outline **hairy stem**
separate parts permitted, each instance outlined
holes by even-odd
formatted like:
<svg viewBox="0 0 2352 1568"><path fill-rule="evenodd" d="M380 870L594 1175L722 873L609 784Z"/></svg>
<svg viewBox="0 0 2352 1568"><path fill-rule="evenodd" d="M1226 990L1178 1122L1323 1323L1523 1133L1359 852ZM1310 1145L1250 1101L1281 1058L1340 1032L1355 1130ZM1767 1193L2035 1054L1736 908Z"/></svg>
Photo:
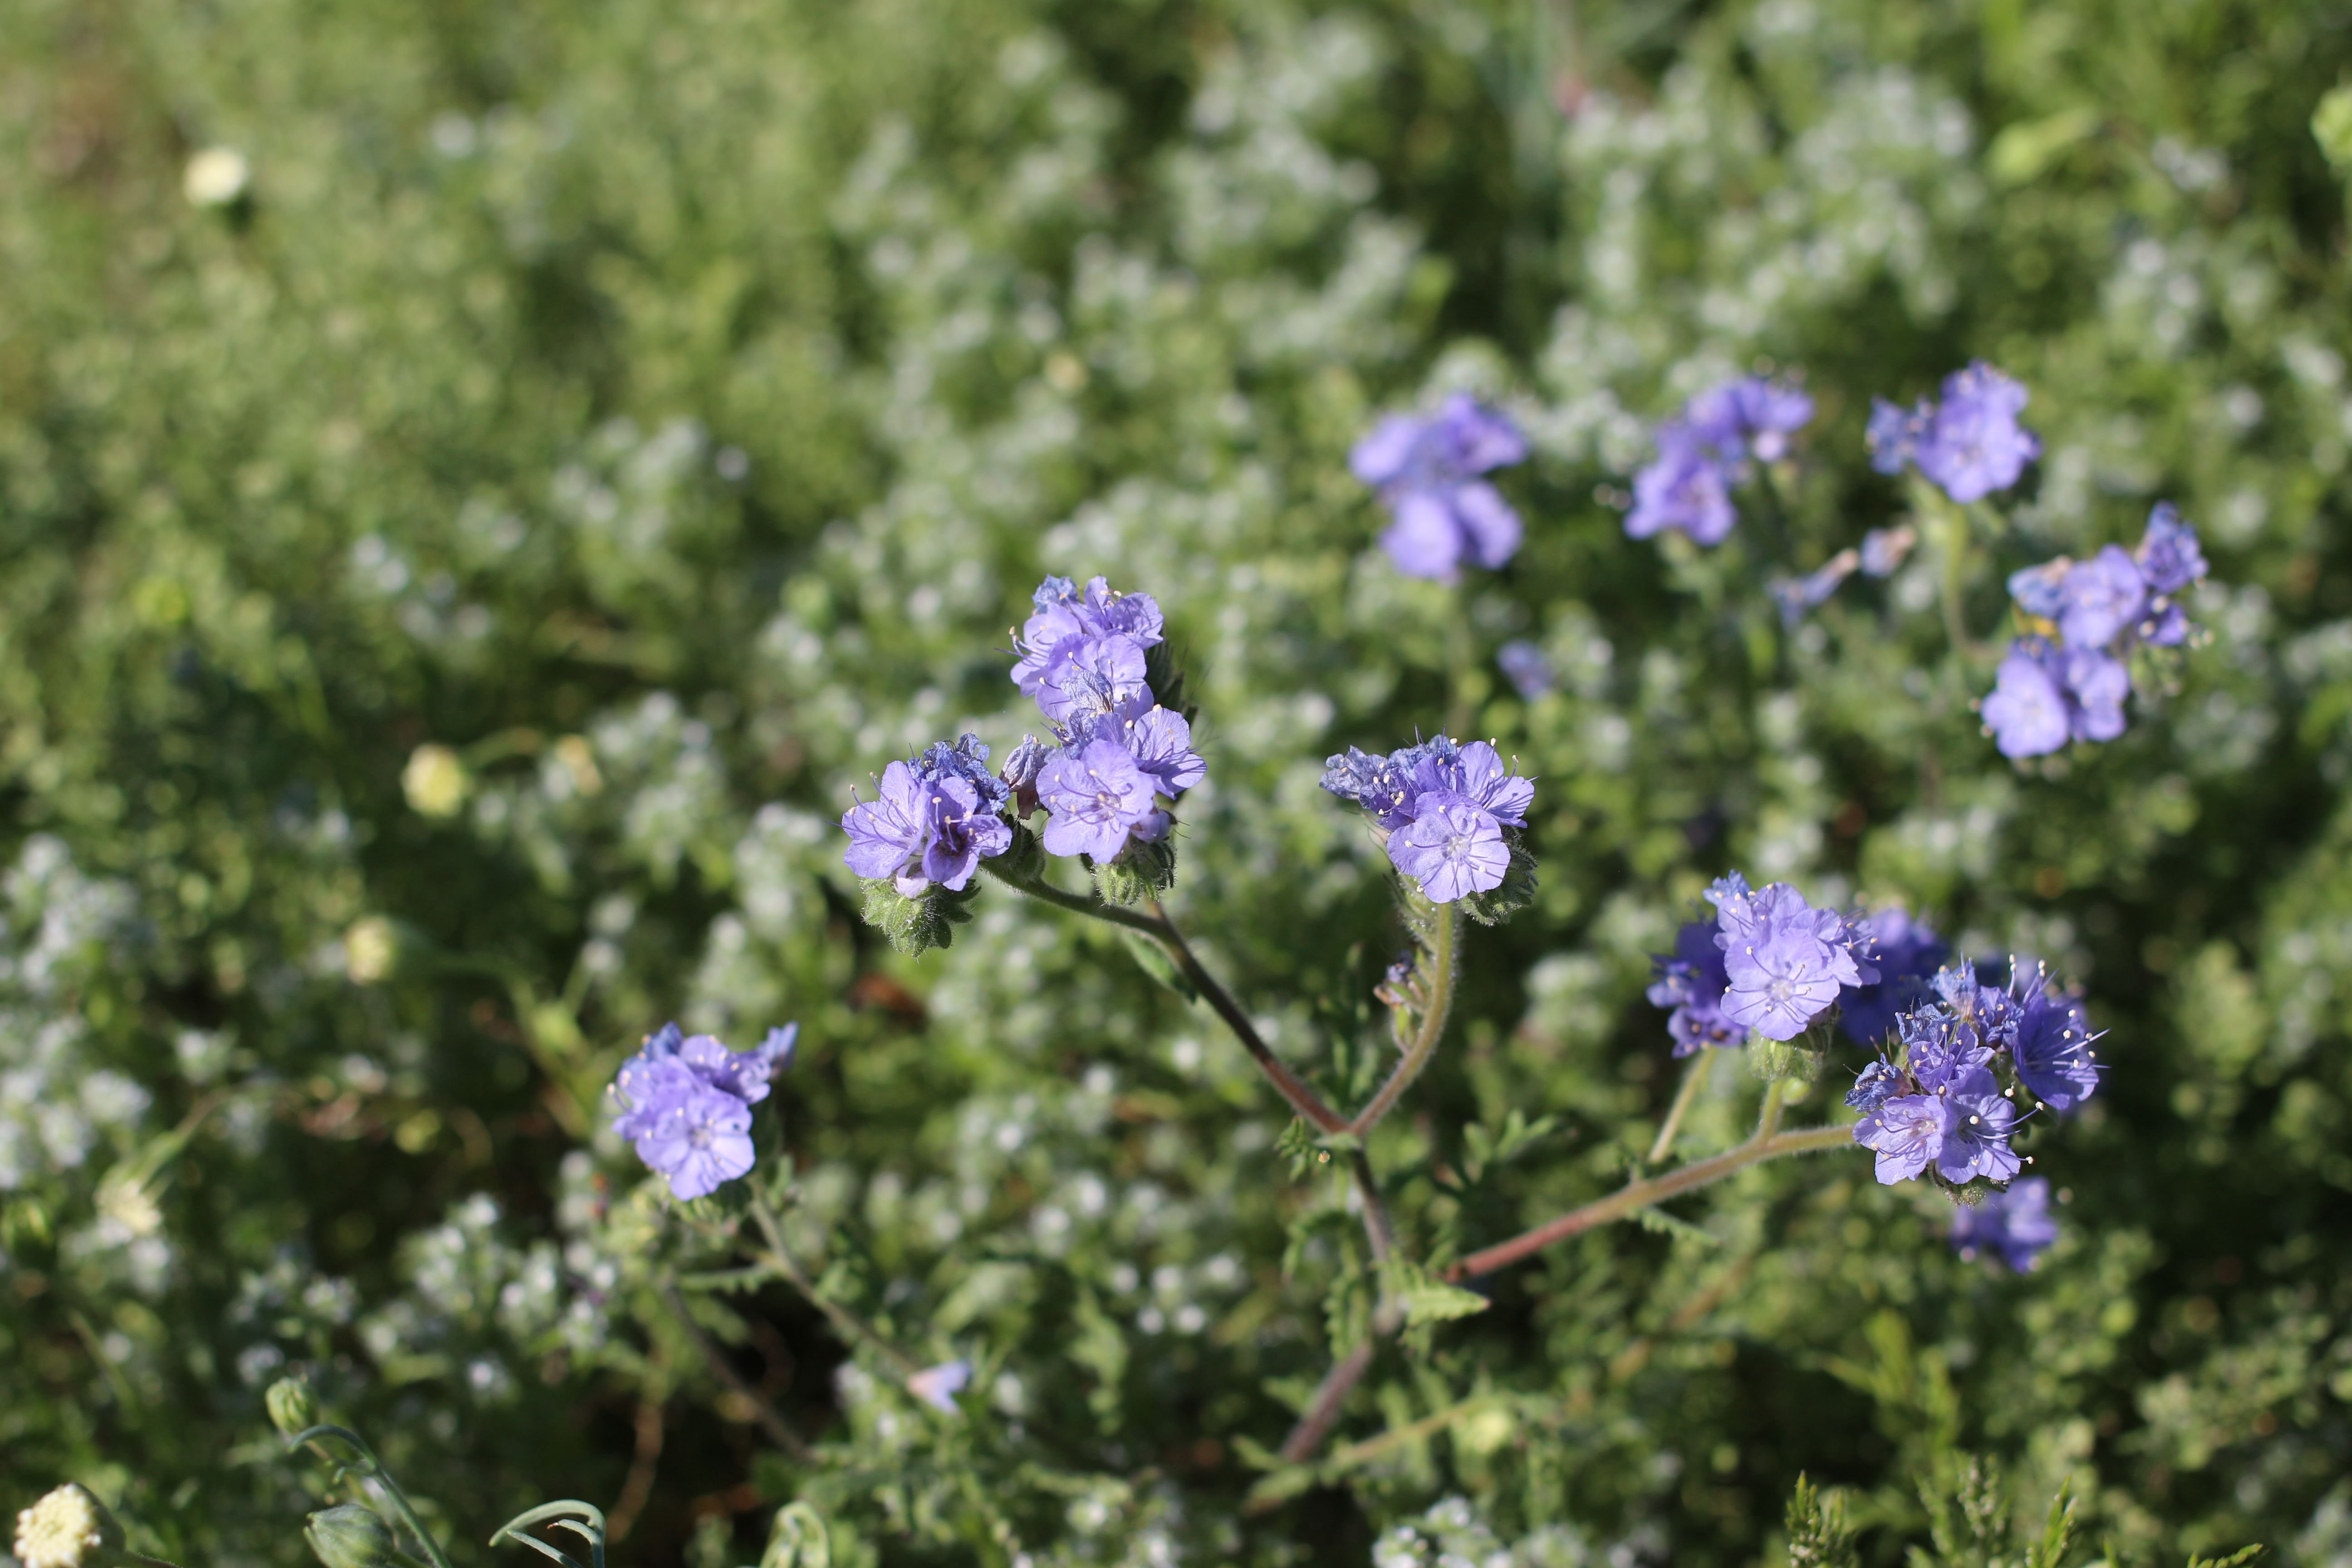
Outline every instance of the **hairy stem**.
<svg viewBox="0 0 2352 1568"><path fill-rule="evenodd" d="M1360 1137L1379 1123L1424 1068L1443 1034L1450 1012L1455 975L1455 944L1459 920L1452 904L1436 905L1436 924L1429 948L1431 972L1427 1005L1422 1013L1418 1030L1391 1075L1346 1130Z"/></svg>
<svg viewBox="0 0 2352 1568"><path fill-rule="evenodd" d="M1446 1272L1451 1280L1482 1276L1521 1260L1549 1246L1720 1180L1748 1167L1778 1157L1828 1150L1852 1142L1852 1127L1842 1125L1781 1132L1760 1127L1758 1135L1717 1155L1654 1177L1637 1181L1607 1196L1460 1260ZM1768 1093L1767 1117L1777 1125L1778 1093Z"/></svg>
<svg viewBox="0 0 2352 1568"><path fill-rule="evenodd" d="M1682 1123L1709 1075L1714 1063L1715 1050L1703 1046L1687 1068L1665 1119L1646 1157L1645 1163L1654 1164L1663 1162L1670 1152Z"/></svg>
<svg viewBox="0 0 2352 1568"><path fill-rule="evenodd" d="M910 1377L922 1370L919 1363L855 1312L820 1293L785 1246L780 1221L763 1194L752 1188L751 1212L769 1247L763 1258L849 1338L866 1344L893 1364L902 1376Z"/></svg>

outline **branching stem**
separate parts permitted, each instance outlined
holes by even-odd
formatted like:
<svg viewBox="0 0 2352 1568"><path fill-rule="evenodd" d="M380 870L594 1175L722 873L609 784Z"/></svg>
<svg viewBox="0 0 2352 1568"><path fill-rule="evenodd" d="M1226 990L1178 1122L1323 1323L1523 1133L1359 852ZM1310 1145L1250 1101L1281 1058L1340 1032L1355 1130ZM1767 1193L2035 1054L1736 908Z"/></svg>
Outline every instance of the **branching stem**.
<svg viewBox="0 0 2352 1568"><path fill-rule="evenodd" d="M1829 1150L1852 1143L1852 1127L1843 1125L1777 1132L1780 1101L1777 1083L1768 1094L1764 1115L1756 1135L1721 1153L1652 1178L1636 1181L1615 1193L1462 1259L1447 1271L1447 1279L1457 1281L1487 1274L1519 1261L1553 1244L1629 1215L1640 1210L1717 1182L1749 1166L1779 1157Z"/></svg>

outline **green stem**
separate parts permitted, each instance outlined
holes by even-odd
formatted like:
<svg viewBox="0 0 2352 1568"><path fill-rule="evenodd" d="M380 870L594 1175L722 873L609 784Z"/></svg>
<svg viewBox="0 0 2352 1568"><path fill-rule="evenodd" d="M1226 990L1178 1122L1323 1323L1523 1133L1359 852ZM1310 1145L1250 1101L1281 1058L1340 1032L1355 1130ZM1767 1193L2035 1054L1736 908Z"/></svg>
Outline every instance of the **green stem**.
<svg viewBox="0 0 2352 1568"><path fill-rule="evenodd" d="M1422 1011L1418 1029L1399 1063L1361 1111L1346 1126L1349 1132L1362 1137L1379 1123L1426 1066L1444 1032L1450 1011L1455 975L1455 945L1459 917L1451 903L1436 907L1436 923L1429 947L1431 974L1426 1005Z"/></svg>
<svg viewBox="0 0 2352 1568"><path fill-rule="evenodd" d="M1852 1127L1841 1125L1776 1133L1759 1126L1758 1135L1720 1154L1652 1178L1637 1181L1613 1194L1507 1240L1466 1257L1447 1271L1454 1281L1484 1275L1519 1261L1549 1246L1720 1180L1751 1165L1783 1156L1829 1150L1852 1142ZM1767 1111L1770 1122L1778 1124L1778 1093L1768 1092Z"/></svg>
<svg viewBox="0 0 2352 1568"><path fill-rule="evenodd" d="M1467 694L1468 678L1475 658L1475 644L1457 595L1456 613L1448 618L1447 643L1447 710L1445 733L1459 736L1470 728L1473 717Z"/></svg>
<svg viewBox="0 0 2352 1568"><path fill-rule="evenodd" d="M792 1255L784 1241L780 1221L766 1198L755 1186L751 1194L751 1212L769 1247L765 1260L848 1337L866 1344L891 1363L903 1377L912 1377L922 1370L919 1363L856 1313L821 1293Z"/></svg>
<svg viewBox="0 0 2352 1568"><path fill-rule="evenodd" d="M1645 1163L1654 1164L1663 1162L1670 1152L1681 1124L1710 1073L1715 1060L1714 1047L1701 1047L1699 1053L1687 1068L1666 1118L1646 1158Z"/></svg>
<svg viewBox="0 0 2352 1568"><path fill-rule="evenodd" d="M289 1450L309 1441L321 1457L332 1461L318 1445L318 1438L331 1436L349 1444L361 1457L366 1467L364 1477L380 1483L389 1502L420 1543L435 1568L453 1568L448 1557L425 1527L408 1499L367 1443L349 1428L320 1424L287 1438Z"/></svg>

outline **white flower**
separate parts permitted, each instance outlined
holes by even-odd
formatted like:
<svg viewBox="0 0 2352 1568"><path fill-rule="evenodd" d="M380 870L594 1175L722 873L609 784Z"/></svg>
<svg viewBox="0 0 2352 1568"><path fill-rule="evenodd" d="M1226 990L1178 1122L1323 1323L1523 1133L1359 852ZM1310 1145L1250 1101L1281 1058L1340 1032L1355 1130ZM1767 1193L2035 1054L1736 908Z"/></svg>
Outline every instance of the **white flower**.
<svg viewBox="0 0 2352 1568"><path fill-rule="evenodd" d="M250 166L244 153L231 147L211 147L199 152L190 159L184 171L183 194L192 205L204 207L228 206L245 194L250 182Z"/></svg>

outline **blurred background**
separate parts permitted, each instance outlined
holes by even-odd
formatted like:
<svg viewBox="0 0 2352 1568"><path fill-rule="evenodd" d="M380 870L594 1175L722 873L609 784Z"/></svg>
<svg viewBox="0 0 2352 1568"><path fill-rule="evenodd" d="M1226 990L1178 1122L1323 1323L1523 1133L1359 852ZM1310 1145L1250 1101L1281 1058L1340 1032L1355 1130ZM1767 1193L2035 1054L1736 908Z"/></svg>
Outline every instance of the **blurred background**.
<svg viewBox="0 0 2352 1568"><path fill-rule="evenodd" d="M296 1563L315 1473L279 1457L260 1390L302 1366L468 1554L509 1513L564 1495L612 1510L617 1561L732 1568L787 1497L817 1500L842 1562L1437 1563L1727 1564L1784 1559L1780 1513L1799 1472L1846 1489L1868 1562L1929 1542L1930 1496L1980 1455L2025 1517L2073 1483L2091 1557L2152 1563L2260 1540L2293 1563L2352 1563L2352 574L2346 201L2352 14L2319 0L839 1L15 0L0 23L0 1440L10 1509L69 1478L118 1502L137 1544L185 1563ZM2037 1145L2065 1235L2032 1275L1952 1255L1943 1199L1875 1186L1859 1156L1759 1170L1661 1226L1589 1235L1500 1279L1494 1308L1385 1357L1339 1431L1362 1439L1452 1412L1276 1511L1243 1518L1239 1500L1322 1367L1349 1227L1339 1190L1277 1151L1286 1120L1231 1042L1096 931L992 889L950 951L902 961L859 924L835 818L887 760L969 727L1002 752L1031 727L1002 650L1045 570L1155 594L1184 657L1212 782L1190 800L1176 911L1291 1059L1344 1083L1365 997L1398 940L1379 850L1315 782L1328 751L1389 748L1460 708L1538 778L1538 904L1474 943L1453 1042L1383 1145L1409 1233L1489 1241L1616 1184L1675 1088L1648 960L1722 869L1924 911L1969 952L2036 953L2086 987L2110 1091ZM1933 563L1853 590L1786 637L1755 589L1904 516L1861 447L1871 396L1911 399L1975 356L2021 378L2044 443L2000 569L2137 535L2159 496L2203 530L2210 643L2122 741L2031 772L1997 756L1941 660ZM872 1404L822 1319L782 1291L677 1306L653 1282L668 1241L596 1099L614 1061L670 1016L745 1045L796 1018L802 1052L774 1100L803 1185L794 1230L843 1294L978 1373L963 1422L916 1433ZM1749 536L1706 555L1624 540L1620 493L1654 424L1702 385L1756 367L1801 374L1818 404L1786 544ZM1505 484L1529 528L1512 566L1450 589L1398 576L1345 453L1374 416L1460 387L1509 408L1538 450ZM1719 1071L1688 1136L1727 1143L1753 1091ZM2005 604L1990 569L1967 601L1986 637Z"/></svg>

